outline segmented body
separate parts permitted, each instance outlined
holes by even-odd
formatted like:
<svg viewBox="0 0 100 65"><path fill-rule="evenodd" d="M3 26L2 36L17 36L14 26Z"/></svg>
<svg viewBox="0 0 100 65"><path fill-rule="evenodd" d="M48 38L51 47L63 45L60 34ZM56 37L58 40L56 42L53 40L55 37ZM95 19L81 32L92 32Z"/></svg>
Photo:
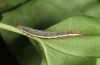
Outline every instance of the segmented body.
<svg viewBox="0 0 100 65"><path fill-rule="evenodd" d="M21 25L16 26L22 31L25 33L29 35L38 37L43 38L56 38L68 36L76 36L81 35L79 31L68 31L54 32L47 32L35 29L25 26Z"/></svg>

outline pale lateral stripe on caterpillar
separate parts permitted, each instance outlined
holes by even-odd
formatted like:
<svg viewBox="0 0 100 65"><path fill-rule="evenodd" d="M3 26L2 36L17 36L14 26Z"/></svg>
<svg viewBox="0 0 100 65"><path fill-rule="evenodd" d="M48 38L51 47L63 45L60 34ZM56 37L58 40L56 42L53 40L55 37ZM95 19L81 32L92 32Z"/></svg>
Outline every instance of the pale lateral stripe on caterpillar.
<svg viewBox="0 0 100 65"><path fill-rule="evenodd" d="M76 36L81 35L80 32L76 31L68 31L54 32L46 32L39 30L31 28L26 26L20 25L18 25L17 28L18 28L25 33L32 36L43 38L56 38L68 36Z"/></svg>

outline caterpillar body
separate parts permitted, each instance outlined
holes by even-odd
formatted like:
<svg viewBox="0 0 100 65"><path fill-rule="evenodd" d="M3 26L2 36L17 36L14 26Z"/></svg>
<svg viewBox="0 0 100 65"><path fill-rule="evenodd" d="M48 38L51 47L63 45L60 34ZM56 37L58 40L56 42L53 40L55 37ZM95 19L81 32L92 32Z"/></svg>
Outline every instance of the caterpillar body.
<svg viewBox="0 0 100 65"><path fill-rule="evenodd" d="M33 36L41 38L56 38L70 36L76 36L81 35L79 31L65 31L51 32L47 32L35 29L25 26L21 25L18 25L17 28L21 30L23 32L31 36Z"/></svg>

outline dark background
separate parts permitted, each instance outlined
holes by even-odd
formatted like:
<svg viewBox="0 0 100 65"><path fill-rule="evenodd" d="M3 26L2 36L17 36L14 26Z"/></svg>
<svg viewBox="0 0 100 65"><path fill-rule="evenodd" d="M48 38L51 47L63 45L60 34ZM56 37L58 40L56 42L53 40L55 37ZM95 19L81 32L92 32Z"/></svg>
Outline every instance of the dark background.
<svg viewBox="0 0 100 65"><path fill-rule="evenodd" d="M18 62L10 52L5 43L1 37L0 35L0 65L19 65Z"/></svg>

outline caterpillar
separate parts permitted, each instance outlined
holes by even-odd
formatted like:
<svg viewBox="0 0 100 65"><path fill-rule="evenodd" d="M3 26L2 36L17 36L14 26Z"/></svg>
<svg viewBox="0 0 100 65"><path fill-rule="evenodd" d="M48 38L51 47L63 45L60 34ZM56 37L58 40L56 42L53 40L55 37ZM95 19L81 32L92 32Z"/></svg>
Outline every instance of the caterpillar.
<svg viewBox="0 0 100 65"><path fill-rule="evenodd" d="M47 32L35 29L25 26L21 25L18 25L17 28L21 30L23 32L31 36L33 36L41 38L56 38L70 36L76 36L81 35L79 31L65 31L51 32Z"/></svg>

